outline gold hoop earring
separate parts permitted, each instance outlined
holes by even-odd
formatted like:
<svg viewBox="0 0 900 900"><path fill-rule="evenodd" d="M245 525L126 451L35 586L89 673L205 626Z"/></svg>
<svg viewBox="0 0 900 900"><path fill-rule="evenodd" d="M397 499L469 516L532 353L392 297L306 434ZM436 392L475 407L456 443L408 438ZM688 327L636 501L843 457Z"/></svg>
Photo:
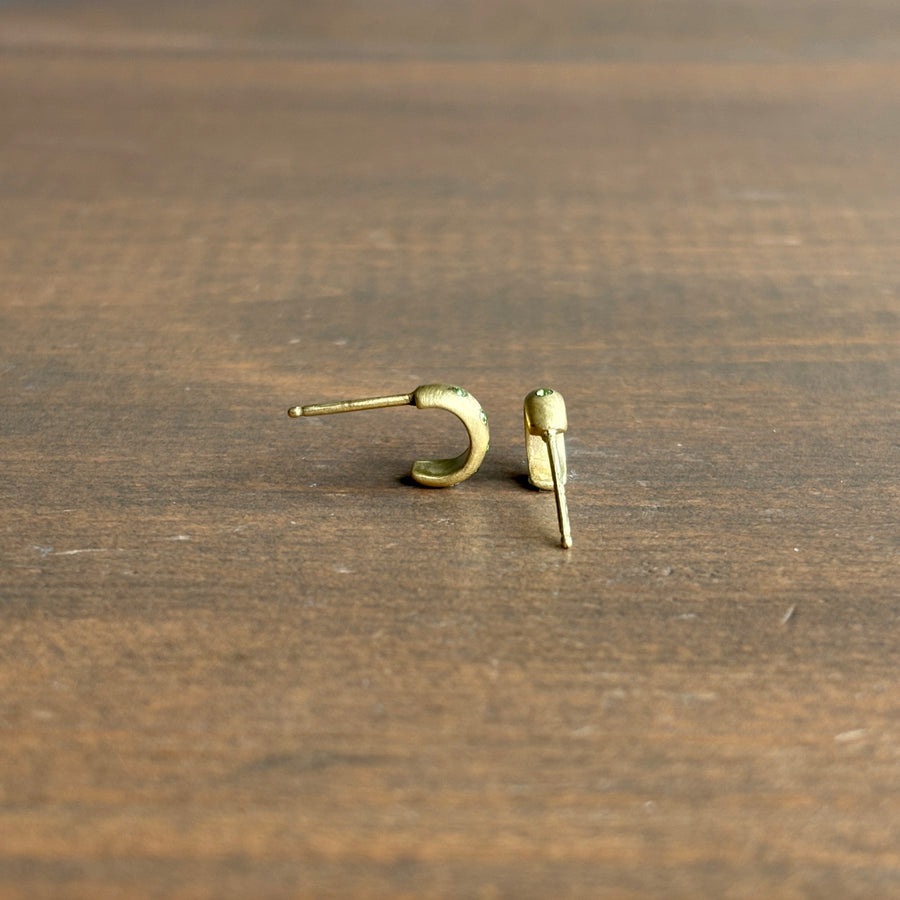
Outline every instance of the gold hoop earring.
<svg viewBox="0 0 900 900"><path fill-rule="evenodd" d="M431 408L445 409L458 417L466 428L469 440L469 447L455 458L432 460L418 460L413 464L411 475L420 484L431 487L448 487L464 481L478 470L490 445L487 415L475 398L462 388L443 384L428 384L417 387L412 393L345 401L340 401L292 407L287 410L291 418L331 414L387 407L413 405L420 409Z"/></svg>
<svg viewBox="0 0 900 900"><path fill-rule="evenodd" d="M530 483L541 490L553 490L555 494L562 547L567 548L573 546L565 490L567 475L566 453L563 435L567 430L567 417L565 403L561 394L549 388L540 388L529 393L524 400L524 419L526 446Z"/></svg>

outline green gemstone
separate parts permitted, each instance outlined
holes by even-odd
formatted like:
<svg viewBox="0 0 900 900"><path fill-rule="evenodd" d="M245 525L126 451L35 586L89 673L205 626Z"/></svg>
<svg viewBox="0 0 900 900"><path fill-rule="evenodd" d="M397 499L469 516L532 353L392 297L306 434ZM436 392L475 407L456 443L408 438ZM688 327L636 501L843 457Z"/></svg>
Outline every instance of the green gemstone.
<svg viewBox="0 0 900 900"><path fill-rule="evenodd" d="M461 397L467 397L469 392L459 387L451 386L450 390L458 396Z"/></svg>
<svg viewBox="0 0 900 900"><path fill-rule="evenodd" d="M546 388L542 388L535 391L536 396L543 397L554 393L552 389Z"/></svg>
<svg viewBox="0 0 900 900"><path fill-rule="evenodd" d="M488 423L488 418L486 413L482 408L480 411L480 417L482 422L487 425Z"/></svg>

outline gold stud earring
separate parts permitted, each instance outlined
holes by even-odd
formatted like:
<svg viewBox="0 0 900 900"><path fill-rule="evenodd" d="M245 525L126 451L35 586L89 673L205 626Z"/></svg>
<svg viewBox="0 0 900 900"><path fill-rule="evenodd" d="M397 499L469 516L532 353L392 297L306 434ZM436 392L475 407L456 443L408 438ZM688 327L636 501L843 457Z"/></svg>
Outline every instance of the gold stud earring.
<svg viewBox="0 0 900 900"><path fill-rule="evenodd" d="M567 429L566 407L562 395L550 388L540 388L529 393L524 400L524 421L530 484L542 490L554 490L555 494L562 547L567 548L573 546L565 492L567 473L566 453L563 435Z"/></svg>
<svg viewBox="0 0 900 900"><path fill-rule="evenodd" d="M469 448L455 458L432 460L418 460L413 465L411 475L420 484L431 487L448 487L464 481L477 471L489 447L489 432L487 416L477 400L465 390L459 387L441 384L428 384L417 387L413 392L406 394L296 406L287 409L291 418L331 414L387 407L413 405L419 408L441 408L453 413L463 422L469 436Z"/></svg>

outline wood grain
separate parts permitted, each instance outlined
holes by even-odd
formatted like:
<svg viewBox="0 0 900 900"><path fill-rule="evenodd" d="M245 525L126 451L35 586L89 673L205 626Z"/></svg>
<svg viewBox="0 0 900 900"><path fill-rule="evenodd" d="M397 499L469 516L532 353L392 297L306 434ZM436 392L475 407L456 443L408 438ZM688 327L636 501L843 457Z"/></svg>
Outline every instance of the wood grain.
<svg viewBox="0 0 900 900"><path fill-rule="evenodd" d="M377 43L408 7L386 3L380 26L360 7L307 5L303 14L266 2L221 8L76 3L61 9L12 4L0 16L0 420L4 461L0 486L0 894L4 897L890 897L900 891L898 492L900 353L900 76L889 15L882 35L845 11L823 24L821 3L798 4L792 15L832 42L740 53L750 4L735 4L701 52L686 25L659 30L639 15L614 38L579 27L585 7L569 3L543 44L533 8L517 32L493 17L476 43L472 7L460 6L444 41L414 17L391 54ZM446 414L402 408L291 422L288 405L410 389L433 380L465 385L491 415L492 450L476 477L448 491L417 488L406 477L414 458L461 450L463 430ZM526 489L521 399L543 383L561 389L567 401L573 551L559 550L552 497ZM702 20L706 6L684 3L685 16Z"/></svg>

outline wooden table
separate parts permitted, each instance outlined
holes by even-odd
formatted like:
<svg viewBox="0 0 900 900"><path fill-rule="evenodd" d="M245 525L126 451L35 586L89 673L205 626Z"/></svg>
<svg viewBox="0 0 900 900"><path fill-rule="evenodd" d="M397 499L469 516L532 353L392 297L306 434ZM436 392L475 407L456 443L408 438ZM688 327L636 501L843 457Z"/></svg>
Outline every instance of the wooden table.
<svg viewBox="0 0 900 900"><path fill-rule="evenodd" d="M900 18L895 2L684 3L424 4L410 0L364 4L7 4L0 8L0 480L0 894L4 897L887 897L900 895L900 747L898 505L900 361ZM463 430L445 413L400 409L290 421L289 404L411 390L431 380L464 385L490 413L493 447L478 475L454 489L424 490L407 479L413 459L461 449ZM567 399L573 550L560 549L551 496L526 488L522 398L547 384Z"/></svg>

